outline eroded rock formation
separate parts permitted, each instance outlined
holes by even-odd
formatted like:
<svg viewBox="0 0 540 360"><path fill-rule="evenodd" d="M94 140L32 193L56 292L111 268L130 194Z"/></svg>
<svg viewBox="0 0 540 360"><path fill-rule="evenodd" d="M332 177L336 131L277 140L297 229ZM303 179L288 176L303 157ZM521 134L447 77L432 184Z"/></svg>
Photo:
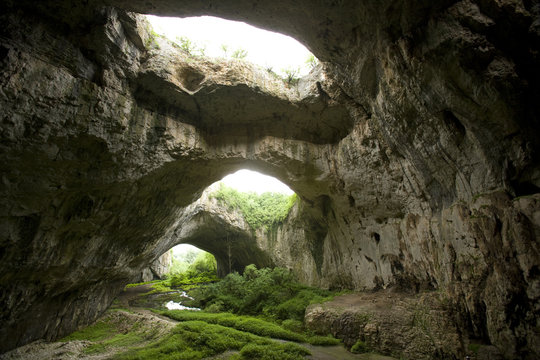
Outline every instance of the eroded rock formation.
<svg viewBox="0 0 540 360"><path fill-rule="evenodd" d="M280 254L274 262L294 269L304 281L315 285L367 289L395 286L418 290L435 288L446 296L466 344L468 337L496 346L506 358L536 359L539 355L540 282L538 236L540 229L540 174L538 162L540 9L536 1L342 1L338 2L172 1L90 1L82 3L52 1L5 1L0 7L3 27L0 32L1 206L0 351L40 338L53 339L91 321L103 311L126 282L169 248L172 231L188 231L177 226L189 207L209 184L240 168L251 168L279 178L298 193L302 200L291 220L265 249ZM248 65L191 60L161 40L153 40L140 18L125 11L182 16L207 14L245 21L294 36L308 46L324 65L292 90Z"/></svg>
<svg viewBox="0 0 540 360"><path fill-rule="evenodd" d="M160 243L164 248L170 248L178 244L190 244L213 254L216 258L218 275L223 276L233 271L242 272L247 265L254 264L260 268L274 266L273 255L270 251L259 246L256 233L247 223L240 212L228 208L226 204L222 204L211 196L217 186L211 186L204 192L198 200L186 207L176 223L163 238Z"/></svg>

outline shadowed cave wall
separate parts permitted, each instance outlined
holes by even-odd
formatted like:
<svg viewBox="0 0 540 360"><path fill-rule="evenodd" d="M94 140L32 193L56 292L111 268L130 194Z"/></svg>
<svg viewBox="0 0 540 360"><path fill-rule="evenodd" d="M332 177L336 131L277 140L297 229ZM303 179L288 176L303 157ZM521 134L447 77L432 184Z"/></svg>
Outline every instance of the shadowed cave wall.
<svg viewBox="0 0 540 360"><path fill-rule="evenodd" d="M439 290L446 295L465 334L497 346L507 358L537 359L540 283L538 235L540 225L538 148L539 118L539 5L533 1L338 1L334 2L112 1L76 3L66 1L4 2L1 6L0 56L1 180L1 279L1 352L39 338L55 339L94 319L105 310L122 286L171 246L191 206L207 186L233 170L248 167L275 176L292 187L302 200L288 222L274 237L258 245L270 262L292 268L305 283L369 290L393 286L421 290ZM126 11L181 16L208 14L239 20L294 36L314 52L323 64L292 90L249 65L234 63L221 64L189 59L162 40L152 38L141 19ZM193 84L185 74L199 74Z"/></svg>

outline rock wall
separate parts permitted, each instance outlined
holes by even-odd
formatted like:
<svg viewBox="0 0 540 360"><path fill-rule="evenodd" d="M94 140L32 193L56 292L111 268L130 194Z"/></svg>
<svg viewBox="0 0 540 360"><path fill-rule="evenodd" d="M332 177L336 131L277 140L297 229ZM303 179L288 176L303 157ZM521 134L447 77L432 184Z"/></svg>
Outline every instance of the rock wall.
<svg viewBox="0 0 540 360"><path fill-rule="evenodd" d="M273 234L259 236L259 247L275 255L274 263L293 268L305 282L325 287L437 289L446 295L463 335L494 345L509 359L538 359L540 298L538 233L540 229L538 135L540 7L533 1L364 1L317 2L189 1L90 1L83 3L52 1L5 1L0 6L0 116L1 122L0 291L0 352L39 338L54 339L92 320L106 308L123 285L170 247L176 230L197 235L196 219L189 220L190 206L208 185L241 167L257 170L284 180L302 199L289 223ZM129 11L180 16L207 14L236 19L289 34L306 44L322 62L322 66L292 90L252 66L236 62L218 63L190 58L163 40L152 37L141 17L102 5L114 5Z"/></svg>
<svg viewBox="0 0 540 360"><path fill-rule="evenodd" d="M158 258L151 263L148 267L143 269L141 274L131 281L135 283L140 282L145 282L159 279L163 279L168 272L171 265L172 257L170 251L167 251Z"/></svg>

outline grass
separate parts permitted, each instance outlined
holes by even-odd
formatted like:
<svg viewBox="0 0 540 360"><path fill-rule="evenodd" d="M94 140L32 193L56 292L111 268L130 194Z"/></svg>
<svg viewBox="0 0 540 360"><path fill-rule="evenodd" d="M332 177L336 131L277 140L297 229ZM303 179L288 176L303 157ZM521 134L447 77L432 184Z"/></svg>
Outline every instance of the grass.
<svg viewBox="0 0 540 360"><path fill-rule="evenodd" d="M309 343L315 345L335 345L341 342L333 337L315 336L305 330L303 322L306 307L311 303L332 299L337 293L300 285L288 270L282 268L258 269L253 265L249 265L242 275L235 273L216 283L203 285L189 292L198 299L189 301L189 306L205 307L204 311L199 312L172 310L158 311L153 300L143 304L154 307L153 311L181 322L168 332L163 330L163 323L140 318L121 309L118 302L104 317L94 324L70 335L62 340L86 340L92 342L83 351L88 354L104 354L115 359L203 359L227 352L228 359L282 359L286 360L303 359L310 352L298 343ZM152 290L143 295L171 292L171 279L125 286L127 288L150 283ZM288 341L284 343L272 339ZM207 264L199 270L208 268Z"/></svg>
<svg viewBox="0 0 540 360"><path fill-rule="evenodd" d="M370 352L371 350L368 346L364 341L358 340L351 348L351 352L356 354L360 354Z"/></svg>
<svg viewBox="0 0 540 360"><path fill-rule="evenodd" d="M60 341L85 340L93 343L84 349L84 353L89 354L99 354L113 348L123 348L154 340L159 336L159 329L135 320L128 315L117 309L109 312L106 316L92 325L70 334Z"/></svg>
<svg viewBox="0 0 540 360"><path fill-rule="evenodd" d="M191 320L203 321L212 324L217 324L258 335L263 336L299 342L303 342L306 338L300 334L287 330L276 324L253 317L236 315L228 313L217 313L219 314L197 312L170 310L159 313L178 321L193 321Z"/></svg>
<svg viewBox="0 0 540 360"><path fill-rule="evenodd" d="M232 350L240 351L232 358L239 359L278 359L291 360L302 359L309 354L308 350L299 345L290 343L284 344L252 334L216 324L210 324L200 321L186 321L176 326L168 336L157 342L142 349L137 349L115 356L114 359L128 360L163 359L202 359Z"/></svg>
<svg viewBox="0 0 540 360"><path fill-rule="evenodd" d="M333 337L315 336L311 336L286 329L275 323L250 316L244 316L227 313L220 313L216 314L212 313L196 312L176 310L169 310L167 311L159 311L159 313L172 319L179 321L203 321L210 324L216 324L242 331L248 332L255 335L292 341L309 343L315 345L335 345L341 342Z"/></svg>

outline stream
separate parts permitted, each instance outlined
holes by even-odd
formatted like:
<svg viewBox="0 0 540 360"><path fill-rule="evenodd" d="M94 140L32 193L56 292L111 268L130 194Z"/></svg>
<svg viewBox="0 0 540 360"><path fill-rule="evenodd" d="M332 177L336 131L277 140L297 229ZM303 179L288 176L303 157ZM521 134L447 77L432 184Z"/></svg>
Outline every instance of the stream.
<svg viewBox="0 0 540 360"><path fill-rule="evenodd" d="M202 309L186 306L181 302L188 300L195 300L183 290L176 290L171 292L152 294L142 297L133 297L129 299L129 307L149 307L159 309L200 311ZM360 354L354 354L348 351L343 345L329 346L320 346L303 343L302 346L306 347L313 354L306 359L319 360L396 360L395 358L372 353ZM280 342L288 342L283 340L273 339Z"/></svg>

